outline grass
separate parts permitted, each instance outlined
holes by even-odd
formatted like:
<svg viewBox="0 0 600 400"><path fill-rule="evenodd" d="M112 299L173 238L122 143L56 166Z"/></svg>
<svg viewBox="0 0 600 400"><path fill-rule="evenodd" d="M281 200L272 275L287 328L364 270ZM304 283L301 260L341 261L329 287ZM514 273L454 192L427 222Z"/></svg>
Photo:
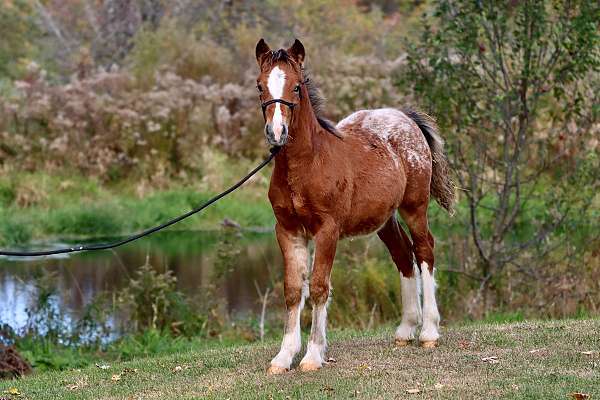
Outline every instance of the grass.
<svg viewBox="0 0 600 400"><path fill-rule="evenodd" d="M54 238L77 238L117 236L139 231L162 223L200 205L245 174L250 167L243 164L216 183L186 184L174 182L167 188L146 188L144 194L136 192L136 182L122 182L113 186L77 175L50 175L43 173L20 173L0 179L0 246L18 246L33 240L48 240ZM270 205L266 197L266 181L259 176L256 180L193 217L178 223L175 229L191 230L195 229L214 230L226 217L245 227L266 227L274 225L274 219Z"/></svg>
<svg viewBox="0 0 600 400"><path fill-rule="evenodd" d="M368 332L332 331L329 355L337 360L316 373L301 373L295 370L282 376L266 376L265 369L278 347L276 342L196 348L168 355L111 364L109 370L92 367L76 370L35 374L20 380L0 382L0 396L13 399L112 399L273 398L279 399L294 398L362 398L469 399L494 398L517 399L567 399L577 392L600 396L600 320L528 321L509 323L475 323L444 328L440 348L422 349L418 347L396 348L392 345L393 327ZM497 357L497 362L483 361L487 357ZM9 395L10 390L17 391L20 395ZM418 393L410 394L411 389L418 389Z"/></svg>

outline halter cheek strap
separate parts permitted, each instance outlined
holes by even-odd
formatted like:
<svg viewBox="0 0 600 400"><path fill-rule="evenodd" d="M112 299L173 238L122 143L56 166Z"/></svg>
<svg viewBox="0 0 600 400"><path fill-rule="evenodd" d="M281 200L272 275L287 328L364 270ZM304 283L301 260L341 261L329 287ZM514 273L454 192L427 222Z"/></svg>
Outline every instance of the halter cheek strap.
<svg viewBox="0 0 600 400"><path fill-rule="evenodd" d="M292 117L294 108L298 105L298 103L294 103L281 99L272 99L261 103L261 106L264 120L266 121L266 108L270 105L275 103L279 103L284 105L291 109L292 115ZM300 85L305 85L310 80L307 78L301 82ZM302 100L302 91L301 91L297 94L299 95L299 99Z"/></svg>

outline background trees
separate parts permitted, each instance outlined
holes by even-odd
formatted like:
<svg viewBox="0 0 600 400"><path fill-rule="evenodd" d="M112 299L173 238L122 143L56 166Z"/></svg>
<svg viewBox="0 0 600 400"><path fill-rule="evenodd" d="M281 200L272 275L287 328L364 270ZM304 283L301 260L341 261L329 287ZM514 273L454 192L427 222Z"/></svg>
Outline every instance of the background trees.
<svg viewBox="0 0 600 400"><path fill-rule="evenodd" d="M464 264L479 284L478 297L473 301L486 303L490 289L505 290L507 269L522 274L519 279L547 284L548 262L568 259L574 270L562 272L567 275L579 273L589 261L585 252L574 251L573 235L598 243L597 217L600 162L597 148L598 124L599 62L598 5L588 1L542 1L500 2L443 0L436 3L433 21L425 17L423 34L417 43L410 43L408 70L401 82L414 87L416 98L436 115L448 139L463 200L460 218L468 223L476 261ZM501 302L504 296L499 296L491 302Z"/></svg>
<svg viewBox="0 0 600 400"><path fill-rule="evenodd" d="M453 289L441 292L448 302L463 302L471 313L528 307L555 315L597 308L599 227L599 55L598 24L600 20L598 2L578 0L503 2L455 0L415 1L329 1L317 0L280 2L192 0L96 1L72 0L33 1L5 0L0 5L0 171L4 178L23 171L51 173L58 171L96 177L107 187L122 188L132 182L155 189L212 178L207 163L216 154L234 163L241 158L253 159L264 153L260 111L256 103L254 45L261 36L277 47L289 44L294 36L301 37L308 48L308 64L329 101L326 109L334 120L360 108L411 104L424 107L439 119L453 162L461 198L456 217L448 219L432 206L433 223L442 256L440 280Z"/></svg>

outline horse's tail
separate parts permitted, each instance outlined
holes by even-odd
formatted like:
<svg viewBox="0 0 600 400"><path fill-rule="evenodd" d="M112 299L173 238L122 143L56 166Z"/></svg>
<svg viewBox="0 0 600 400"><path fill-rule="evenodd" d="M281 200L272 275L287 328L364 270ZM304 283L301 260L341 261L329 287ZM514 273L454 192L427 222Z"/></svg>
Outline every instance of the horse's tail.
<svg viewBox="0 0 600 400"><path fill-rule="evenodd" d="M426 139L430 148L432 156L432 174L430 190L432 195L440 205L452 215L454 211L453 207L455 202L455 185L450 176L450 170L448 160L444 152L444 140L439 136L437 124L434 119L425 113L414 109L406 109L402 111L413 120L419 127Z"/></svg>

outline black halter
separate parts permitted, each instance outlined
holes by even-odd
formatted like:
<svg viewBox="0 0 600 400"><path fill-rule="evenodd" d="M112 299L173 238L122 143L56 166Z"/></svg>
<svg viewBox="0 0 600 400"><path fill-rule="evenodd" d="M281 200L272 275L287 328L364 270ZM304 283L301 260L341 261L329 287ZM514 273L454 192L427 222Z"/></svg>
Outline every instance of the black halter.
<svg viewBox="0 0 600 400"><path fill-rule="evenodd" d="M286 106L291 110L292 114L292 118L293 118L293 114L294 108L300 103L294 103L281 99L272 99L261 103L261 106L264 120L266 121L266 108L270 105L275 103L279 103L284 105ZM309 82L309 78L307 78L301 82L300 85L302 86ZM302 99L302 90L298 93L299 98L300 102Z"/></svg>
<svg viewBox="0 0 600 400"><path fill-rule="evenodd" d="M270 105L276 103L280 103L288 107L289 107L292 112L292 116L293 115L293 111L297 104L280 99L272 99L262 103L261 104L263 116L266 122L266 108Z"/></svg>

